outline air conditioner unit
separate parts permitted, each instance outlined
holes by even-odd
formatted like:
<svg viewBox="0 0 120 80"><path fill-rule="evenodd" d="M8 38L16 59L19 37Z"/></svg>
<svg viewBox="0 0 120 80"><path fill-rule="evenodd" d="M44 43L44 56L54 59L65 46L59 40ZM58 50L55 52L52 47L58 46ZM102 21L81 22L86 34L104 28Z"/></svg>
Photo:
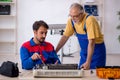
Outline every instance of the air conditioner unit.
<svg viewBox="0 0 120 80"><path fill-rule="evenodd" d="M84 70L82 70L78 69L78 65L76 64L49 64L45 65L36 65L36 66L33 70L33 76L39 78L37 77L42 77L40 78L45 77L74 77L78 78L78 77L81 78L79 77L83 77L84 73Z"/></svg>
<svg viewBox="0 0 120 80"><path fill-rule="evenodd" d="M38 70L33 70L33 76L37 78L50 77L73 77L76 78L74 77L79 78L83 77L84 73L84 71L82 70L50 70L36 69Z"/></svg>

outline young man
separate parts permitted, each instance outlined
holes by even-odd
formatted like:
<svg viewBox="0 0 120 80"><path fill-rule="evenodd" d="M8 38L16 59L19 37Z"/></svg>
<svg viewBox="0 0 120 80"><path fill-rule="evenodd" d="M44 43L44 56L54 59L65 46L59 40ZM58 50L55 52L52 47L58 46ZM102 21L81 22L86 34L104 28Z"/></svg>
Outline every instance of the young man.
<svg viewBox="0 0 120 80"><path fill-rule="evenodd" d="M60 40L56 49L56 52L58 52L63 45L64 45L71 35L73 35L73 33L75 33L78 39L81 49L80 53L80 57L79 68L88 69L95 69L97 65L98 66L105 66L106 62L106 50L104 42L102 33L101 32L100 27L97 21L94 16L90 15L89 16L86 12L85 14L83 7L79 4L77 3L73 3L70 8L69 14L70 18L69 18L66 26L65 31L63 35Z"/></svg>
<svg viewBox="0 0 120 80"><path fill-rule="evenodd" d="M20 52L22 67L22 69L28 69L26 70L31 69L37 64L60 64L60 61L56 53L52 44L48 42L45 41L46 35L47 35L47 31L49 27L44 21L40 20L41 21L37 21L33 24L33 28L34 36L31 40L24 43L23 44L21 47Z"/></svg>

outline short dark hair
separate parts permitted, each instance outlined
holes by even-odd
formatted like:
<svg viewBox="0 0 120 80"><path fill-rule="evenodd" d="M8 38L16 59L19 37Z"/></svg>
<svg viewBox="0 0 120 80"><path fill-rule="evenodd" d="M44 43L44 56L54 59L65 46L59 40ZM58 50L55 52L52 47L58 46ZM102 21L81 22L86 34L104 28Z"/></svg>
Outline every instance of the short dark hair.
<svg viewBox="0 0 120 80"><path fill-rule="evenodd" d="M78 3L75 3L71 4L70 8L75 7L81 9L79 10L83 10L84 9L82 5Z"/></svg>
<svg viewBox="0 0 120 80"><path fill-rule="evenodd" d="M46 22L45 22L42 20L38 21L35 21L33 25L33 30L36 30L36 32L39 28L40 27L42 26L48 29L49 29L49 27Z"/></svg>

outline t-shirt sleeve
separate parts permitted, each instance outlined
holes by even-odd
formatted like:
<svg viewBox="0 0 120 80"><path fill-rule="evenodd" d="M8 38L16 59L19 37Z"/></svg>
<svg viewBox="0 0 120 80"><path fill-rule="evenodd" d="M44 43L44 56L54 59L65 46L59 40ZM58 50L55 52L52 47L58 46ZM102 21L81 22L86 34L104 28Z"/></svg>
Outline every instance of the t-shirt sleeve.
<svg viewBox="0 0 120 80"><path fill-rule="evenodd" d="M66 36L70 36L73 35L74 31L73 27L72 26L71 19L69 18L67 22L65 30L63 34Z"/></svg>
<svg viewBox="0 0 120 80"><path fill-rule="evenodd" d="M87 31L88 39L92 39L99 38L101 34L100 31L100 27L97 21L93 16L89 16L86 21L86 27Z"/></svg>

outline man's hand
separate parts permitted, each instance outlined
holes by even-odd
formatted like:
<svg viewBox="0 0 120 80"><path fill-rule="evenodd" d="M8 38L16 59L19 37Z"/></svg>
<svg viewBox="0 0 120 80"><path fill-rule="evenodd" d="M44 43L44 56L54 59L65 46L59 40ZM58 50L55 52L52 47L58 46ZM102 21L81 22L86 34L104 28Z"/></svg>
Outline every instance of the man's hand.
<svg viewBox="0 0 120 80"><path fill-rule="evenodd" d="M90 63L89 62L85 62L85 63L81 65L81 69L82 67L85 71L86 70L90 69Z"/></svg>
<svg viewBox="0 0 120 80"><path fill-rule="evenodd" d="M35 53L31 56L32 60L42 59L41 58L41 56L37 53Z"/></svg>
<svg viewBox="0 0 120 80"><path fill-rule="evenodd" d="M94 50L95 43L95 39L89 39L88 49L87 52L88 50L87 54L87 58L85 63L84 64L83 63L81 67L83 67L83 69L90 69L90 65L91 63L92 57Z"/></svg>
<svg viewBox="0 0 120 80"><path fill-rule="evenodd" d="M53 64L58 64L58 59L57 61Z"/></svg>

